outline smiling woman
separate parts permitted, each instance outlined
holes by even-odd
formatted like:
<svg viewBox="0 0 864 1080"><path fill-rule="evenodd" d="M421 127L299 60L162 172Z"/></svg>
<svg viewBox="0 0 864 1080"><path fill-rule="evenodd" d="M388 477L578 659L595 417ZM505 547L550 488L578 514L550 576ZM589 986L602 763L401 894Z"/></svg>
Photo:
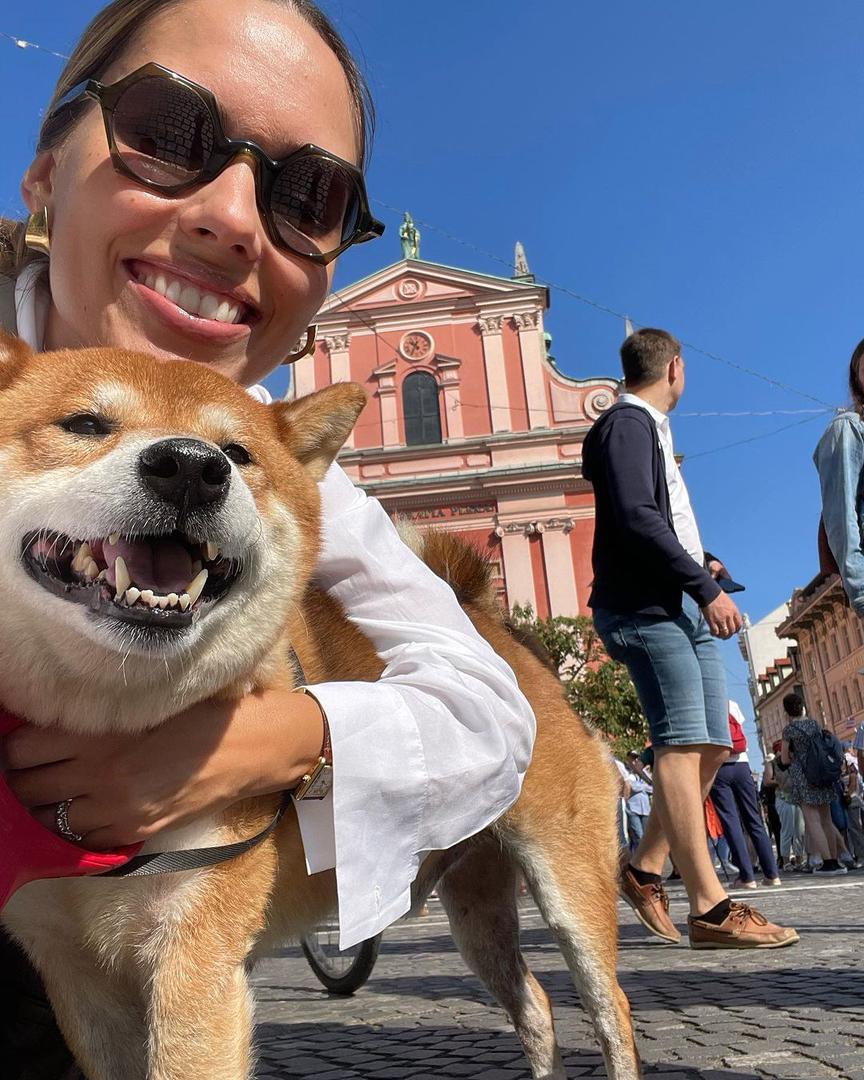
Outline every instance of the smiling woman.
<svg viewBox="0 0 864 1080"><path fill-rule="evenodd" d="M383 231L370 214L362 171L368 149L371 111L366 87L348 50L325 16L309 0L113 0L83 33L46 111L37 152L21 186L31 216L27 223L4 223L0 248L0 324L40 351L102 345L206 365L266 398L257 381L313 341L308 329L329 288L337 254ZM299 800L297 810L309 873L335 867L344 944L372 935L405 912L422 851L450 846L484 827L516 800L530 755L535 722L509 668L474 631L449 590L403 546L384 512L332 465L321 483L322 547L316 578L388 660L379 682L317 684L304 696L273 690L232 702L197 704L143 735L77 736L29 723L4 738L8 785L44 826L82 837L91 851L137 843L221 811L239 798L293 789L332 738L334 790L315 806ZM130 619L192 621L219 598L233 572L224 538L169 520L140 532L95 511L92 526L32 520L15 539L33 591L72 590ZM62 1075L68 1063L57 1034L32 1022L39 983L8 943L0 957L4 1077ZM163 506L173 477L190 467L180 430L139 473L143 492L158 485ZM243 445L215 440L207 463L197 462L202 500L218 488L226 468L242 468ZM68 401L62 437L80 444L113 436L99 427L106 417ZM4 671L15 669L13 652L0 656Z"/></svg>

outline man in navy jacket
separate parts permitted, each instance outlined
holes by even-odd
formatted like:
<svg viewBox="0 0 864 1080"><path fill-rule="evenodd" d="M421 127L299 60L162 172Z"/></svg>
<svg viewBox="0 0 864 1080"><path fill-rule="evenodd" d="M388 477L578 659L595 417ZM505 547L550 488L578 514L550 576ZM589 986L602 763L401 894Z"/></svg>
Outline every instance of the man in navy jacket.
<svg viewBox="0 0 864 1080"><path fill-rule="evenodd" d="M690 899L689 938L692 948L780 947L799 940L796 931L774 925L753 909L730 901L714 870L706 842L703 802L731 745L724 666L714 637L729 638L741 628L741 613L705 567L705 556L689 497L674 456L668 413L676 406L684 390L684 363L679 342L666 331L646 328L631 334L620 348L626 386L617 403L596 422L583 444L583 472L595 488L596 518L593 554L594 583L590 599L595 625L609 655L627 666L649 723L654 756L654 805L643 839L622 874L622 893L646 928L658 936L677 943L681 936L670 917L661 875L669 847Z"/></svg>

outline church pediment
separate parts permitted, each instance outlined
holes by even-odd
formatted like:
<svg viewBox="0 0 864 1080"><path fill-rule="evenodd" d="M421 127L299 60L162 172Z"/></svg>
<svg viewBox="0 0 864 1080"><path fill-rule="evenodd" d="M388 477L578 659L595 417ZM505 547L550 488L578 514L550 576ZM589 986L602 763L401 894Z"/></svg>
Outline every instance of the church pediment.
<svg viewBox="0 0 864 1080"><path fill-rule="evenodd" d="M436 307L463 306L474 301L486 304L496 300L541 303L544 308L548 307L548 293L544 286L533 283L457 269L420 260L402 260L328 297L319 313L319 323L344 321L347 310L387 313L403 310L410 311L415 304L428 310Z"/></svg>

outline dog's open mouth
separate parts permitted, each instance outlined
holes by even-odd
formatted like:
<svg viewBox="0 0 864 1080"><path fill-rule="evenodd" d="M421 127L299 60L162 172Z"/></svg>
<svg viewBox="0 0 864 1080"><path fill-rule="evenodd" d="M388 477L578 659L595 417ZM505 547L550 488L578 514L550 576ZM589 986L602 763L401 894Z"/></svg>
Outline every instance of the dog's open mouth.
<svg viewBox="0 0 864 1080"><path fill-rule="evenodd" d="M225 595L239 576L241 566L236 560L223 557L216 543L194 541L181 532L129 538L115 534L103 539L78 540L55 532L40 531L24 538L22 555L29 573L41 585L62 598L87 605L93 610L123 621L168 629L180 629L190 625L208 608Z"/></svg>

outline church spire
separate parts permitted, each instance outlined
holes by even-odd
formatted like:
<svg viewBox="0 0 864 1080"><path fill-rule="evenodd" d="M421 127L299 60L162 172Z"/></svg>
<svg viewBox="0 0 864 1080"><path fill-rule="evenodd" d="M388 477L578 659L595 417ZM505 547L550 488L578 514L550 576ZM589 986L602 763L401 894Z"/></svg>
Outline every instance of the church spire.
<svg viewBox="0 0 864 1080"><path fill-rule="evenodd" d="M514 258L514 264L515 272L513 276L515 280L526 282L534 282L534 275L530 272L524 247L522 243L517 241L515 245Z"/></svg>
<svg viewBox="0 0 864 1080"><path fill-rule="evenodd" d="M634 328L632 323L629 317L625 315L624 319L625 335L625 339L632 335L634 332Z"/></svg>

